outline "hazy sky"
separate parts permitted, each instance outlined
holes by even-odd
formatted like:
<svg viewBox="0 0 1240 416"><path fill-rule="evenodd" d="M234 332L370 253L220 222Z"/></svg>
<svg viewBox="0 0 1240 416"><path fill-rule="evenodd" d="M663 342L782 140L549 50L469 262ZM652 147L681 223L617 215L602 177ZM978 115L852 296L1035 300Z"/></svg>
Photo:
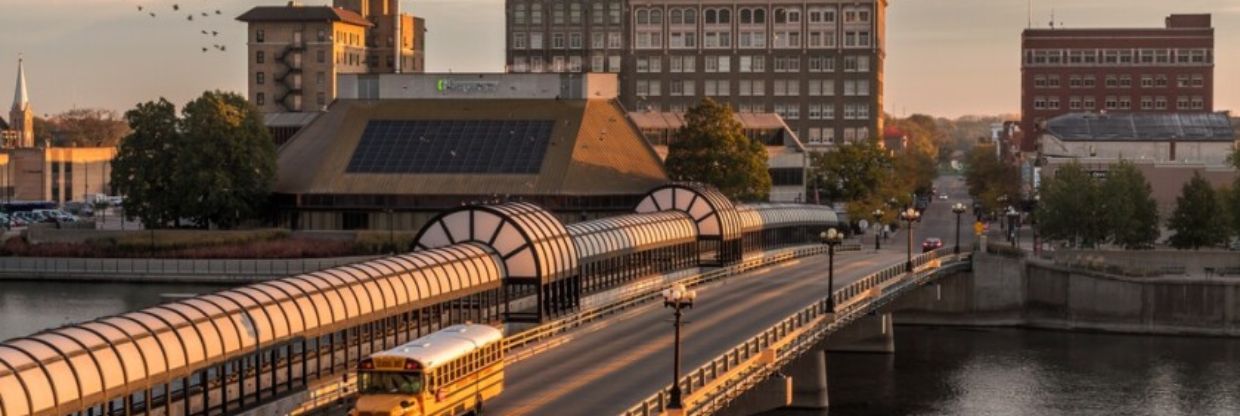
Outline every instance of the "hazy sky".
<svg viewBox="0 0 1240 416"><path fill-rule="evenodd" d="M74 107L102 107L124 111L139 102L165 96L179 105L208 88L245 92L245 26L233 18L253 5L286 3L278 0L2 0L4 12L0 14L0 102L7 117L18 53L24 53L32 103L37 113L56 113ZM1019 110L1019 36L1027 21L1027 0L890 0L888 34L886 111L899 115L918 112L940 115L1015 113ZM1054 8L1056 19L1068 27L1102 26L1159 27L1169 12L1213 13L1216 32L1216 110L1240 107L1240 83L1233 74L1240 72L1240 0L1034 0L1034 24L1045 27ZM429 71L500 71L503 63L503 0L402 0L403 7L428 20L428 64ZM227 45L227 52L200 52L216 43ZM137 10L138 4L158 15L154 18ZM222 32L219 37L203 36L201 30ZM327 4L329 0L306 0L304 4ZM190 10L196 14L194 22L185 20ZM173 3L181 5L181 12L172 12ZM205 20L198 12L210 12Z"/></svg>

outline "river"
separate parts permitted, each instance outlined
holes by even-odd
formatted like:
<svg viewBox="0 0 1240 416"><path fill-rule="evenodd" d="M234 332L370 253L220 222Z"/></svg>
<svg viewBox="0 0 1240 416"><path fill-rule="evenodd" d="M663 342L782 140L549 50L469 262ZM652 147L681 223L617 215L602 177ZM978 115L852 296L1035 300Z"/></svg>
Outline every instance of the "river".
<svg viewBox="0 0 1240 416"><path fill-rule="evenodd" d="M19 281L0 281L0 340L27 335L40 330L93 319L103 316L140 309L190 294L210 293L225 288L225 286L198 284L105 283L91 283Z"/></svg>
<svg viewBox="0 0 1240 416"><path fill-rule="evenodd" d="M896 354L829 354L828 365L831 416L910 415L1240 415L1240 339L1120 335L1015 329L979 329L901 326L896 328Z"/></svg>

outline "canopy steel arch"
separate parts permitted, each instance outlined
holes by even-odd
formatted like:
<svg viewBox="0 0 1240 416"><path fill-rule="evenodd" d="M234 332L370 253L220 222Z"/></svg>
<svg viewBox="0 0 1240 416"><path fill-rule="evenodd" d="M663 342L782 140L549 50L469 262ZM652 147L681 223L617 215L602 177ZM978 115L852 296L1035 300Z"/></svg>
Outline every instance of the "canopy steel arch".
<svg viewBox="0 0 1240 416"><path fill-rule="evenodd" d="M635 213L645 213L667 211L681 211L686 213L696 222L699 242L711 242L701 248L707 258L703 263L716 265L732 263L740 260L742 254L741 250L742 224L735 205L717 189L709 185L698 183L674 183L658 187L650 191L635 207Z"/></svg>

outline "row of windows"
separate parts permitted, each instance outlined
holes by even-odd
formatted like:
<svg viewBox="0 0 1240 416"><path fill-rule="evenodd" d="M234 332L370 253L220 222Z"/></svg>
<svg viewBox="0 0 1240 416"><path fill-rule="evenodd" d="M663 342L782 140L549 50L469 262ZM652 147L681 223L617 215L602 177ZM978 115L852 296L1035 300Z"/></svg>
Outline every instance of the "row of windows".
<svg viewBox="0 0 1240 416"><path fill-rule="evenodd" d="M1142 74L1137 79L1141 88L1160 88L1168 86L1168 76L1161 74ZM1176 77L1176 86L1182 88L1203 88L1205 84L1205 76L1201 74L1181 74ZM1134 75L1104 75L1104 85L1108 88L1128 88L1134 85ZM1096 75L1069 75L1067 85L1071 88L1092 88L1096 86L1097 80ZM1057 75L1035 75L1034 80L1034 88L1058 88L1062 86L1061 77Z"/></svg>
<svg viewBox="0 0 1240 416"><path fill-rule="evenodd" d="M807 144L836 144L836 129L829 127L812 127L807 129L805 134L801 136ZM842 130L843 134L843 141L846 143L851 143L856 141L869 139L869 129L865 127L857 128L845 128Z"/></svg>
<svg viewBox="0 0 1240 416"><path fill-rule="evenodd" d="M1025 49L1025 64L1031 66L1052 66L1125 65L1207 65L1213 63L1212 50L1207 48L1127 48L1123 49Z"/></svg>
<svg viewBox="0 0 1240 416"><path fill-rule="evenodd" d="M428 391L435 391L439 388L459 381L469 375L477 372L498 362L503 361L504 357L503 349L498 341L473 351L466 355L448 362L426 373Z"/></svg>
<svg viewBox="0 0 1240 416"><path fill-rule="evenodd" d="M597 1L590 4L589 20L593 24L602 24L606 23L617 25L621 23L621 4L613 1L605 6L603 2ZM513 4L512 19L514 24L544 24L545 7L540 3L536 2L532 4L519 3ZM554 3L551 8L551 24L581 24L583 20L583 7L581 3L569 3L566 12L564 3Z"/></svg>
<svg viewBox="0 0 1240 416"><path fill-rule="evenodd" d="M550 43L545 42L545 34L540 32L515 32L511 34L512 50L523 50L528 49L532 50L551 49L582 49L584 45L584 35L579 32L572 32L566 33L560 32L550 33ZM593 32L590 37L590 49L620 49L622 45L621 32Z"/></svg>
<svg viewBox="0 0 1240 416"><path fill-rule="evenodd" d="M800 56L774 57L769 59L763 55L743 55L735 57L731 55L708 55L702 57L703 63L702 69L699 70L696 64L696 56L688 55L684 56L668 56L669 72L679 73L686 72L726 73L733 72L733 61L737 62L734 71L744 73L763 73L767 71L767 61L772 61L772 71L779 73L802 73L802 61L807 62L805 68L811 73L827 73L836 71L836 56L810 56L804 58ZM663 56L638 56L636 60L636 73L663 73ZM855 72L859 73L870 72L870 56L843 56L843 72Z"/></svg>
<svg viewBox="0 0 1240 416"><path fill-rule="evenodd" d="M767 80L736 80L736 92L737 96L767 96ZM770 80L771 86L771 96L802 96L800 80L777 80ZM807 81L806 96L835 96L835 80L812 79ZM639 97L657 97L663 95L663 80L636 80L635 91ZM732 92L732 80L703 80L705 96L730 96ZM843 80L843 96L869 96L870 92L868 80ZM669 86L676 86L669 89L669 96L693 96L695 80L675 80L667 82Z"/></svg>
<svg viewBox="0 0 1240 416"><path fill-rule="evenodd" d="M1097 97L1091 96L1071 96L1066 98L1067 108L1071 110L1093 110L1098 109L1099 102ZM1102 108L1109 110L1133 110L1133 96L1105 96L1101 101ZM1142 110L1169 110L1169 102L1167 96L1141 96L1138 107ZM1205 110L1205 99L1201 96L1178 96L1174 107L1178 110ZM1055 96L1036 96L1033 101L1034 110L1061 110L1061 97Z"/></svg>
<svg viewBox="0 0 1240 416"><path fill-rule="evenodd" d="M254 98L254 104L259 107L266 105L267 97L265 93L261 92L256 92ZM316 95L316 102L319 109L324 108L327 104L327 97L325 92L318 92ZM293 108L300 110L300 94L291 94L290 97L293 97L295 102Z"/></svg>
<svg viewBox="0 0 1240 416"><path fill-rule="evenodd" d="M807 23L814 24L831 24L836 22L837 9L818 6L809 7L805 10L799 7L788 7L782 6L774 8L772 12L772 22L777 25L802 23L803 12L808 16ZM666 11L666 24L677 25L698 23L696 8L671 8ZM640 26L649 25L660 25L664 23L664 10L660 8L637 8L634 13L635 24ZM767 24L767 9L759 7L745 7L737 10L738 24ZM707 8L702 11L703 24L732 24L732 10L727 8ZM861 9L854 7L846 7L844 11L844 24L868 24L871 19L870 9Z"/></svg>
<svg viewBox="0 0 1240 416"><path fill-rule="evenodd" d="M553 56L549 63L542 56L515 56L509 70L513 72L522 73L531 72L535 73L550 72L582 72L584 63L582 56ZM621 71L621 55L610 55L596 54L591 57L589 72L608 72L617 73Z"/></svg>
<svg viewBox="0 0 1240 416"><path fill-rule="evenodd" d="M770 47L776 49L798 49L802 48L821 49L842 47L847 48L867 48L873 46L873 38L869 30L823 31L774 31L769 37L765 30L741 30L734 35L732 31L682 31L640 30L635 33L634 49L695 49L699 48L712 49L729 49L735 47L742 49L758 49ZM526 49L524 42L518 43L514 35L513 49ZM529 49L541 49L541 42L536 45L531 41ZM552 48L564 48L563 43L557 45L553 43Z"/></svg>

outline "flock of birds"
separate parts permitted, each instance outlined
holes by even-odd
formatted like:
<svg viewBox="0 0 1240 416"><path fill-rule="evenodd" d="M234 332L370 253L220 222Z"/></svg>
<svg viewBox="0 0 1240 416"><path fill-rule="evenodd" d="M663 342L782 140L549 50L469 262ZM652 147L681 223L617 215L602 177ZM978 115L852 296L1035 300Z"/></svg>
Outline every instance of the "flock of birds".
<svg viewBox="0 0 1240 416"><path fill-rule="evenodd" d="M181 13L186 13L186 21L191 22L195 22L195 17L199 17L198 21L202 22L209 18L216 16L220 16L224 13L219 9L215 9L212 14L212 11L188 12L182 11L181 5L175 3L171 5L172 14L177 15ZM201 47L202 53L207 53L213 50L220 52L227 52L227 46L223 44L219 43ZM158 14L151 8L142 5L138 5L136 10L140 13L146 13L152 18L157 18ZM200 29L201 35L217 38L220 34L218 30Z"/></svg>

